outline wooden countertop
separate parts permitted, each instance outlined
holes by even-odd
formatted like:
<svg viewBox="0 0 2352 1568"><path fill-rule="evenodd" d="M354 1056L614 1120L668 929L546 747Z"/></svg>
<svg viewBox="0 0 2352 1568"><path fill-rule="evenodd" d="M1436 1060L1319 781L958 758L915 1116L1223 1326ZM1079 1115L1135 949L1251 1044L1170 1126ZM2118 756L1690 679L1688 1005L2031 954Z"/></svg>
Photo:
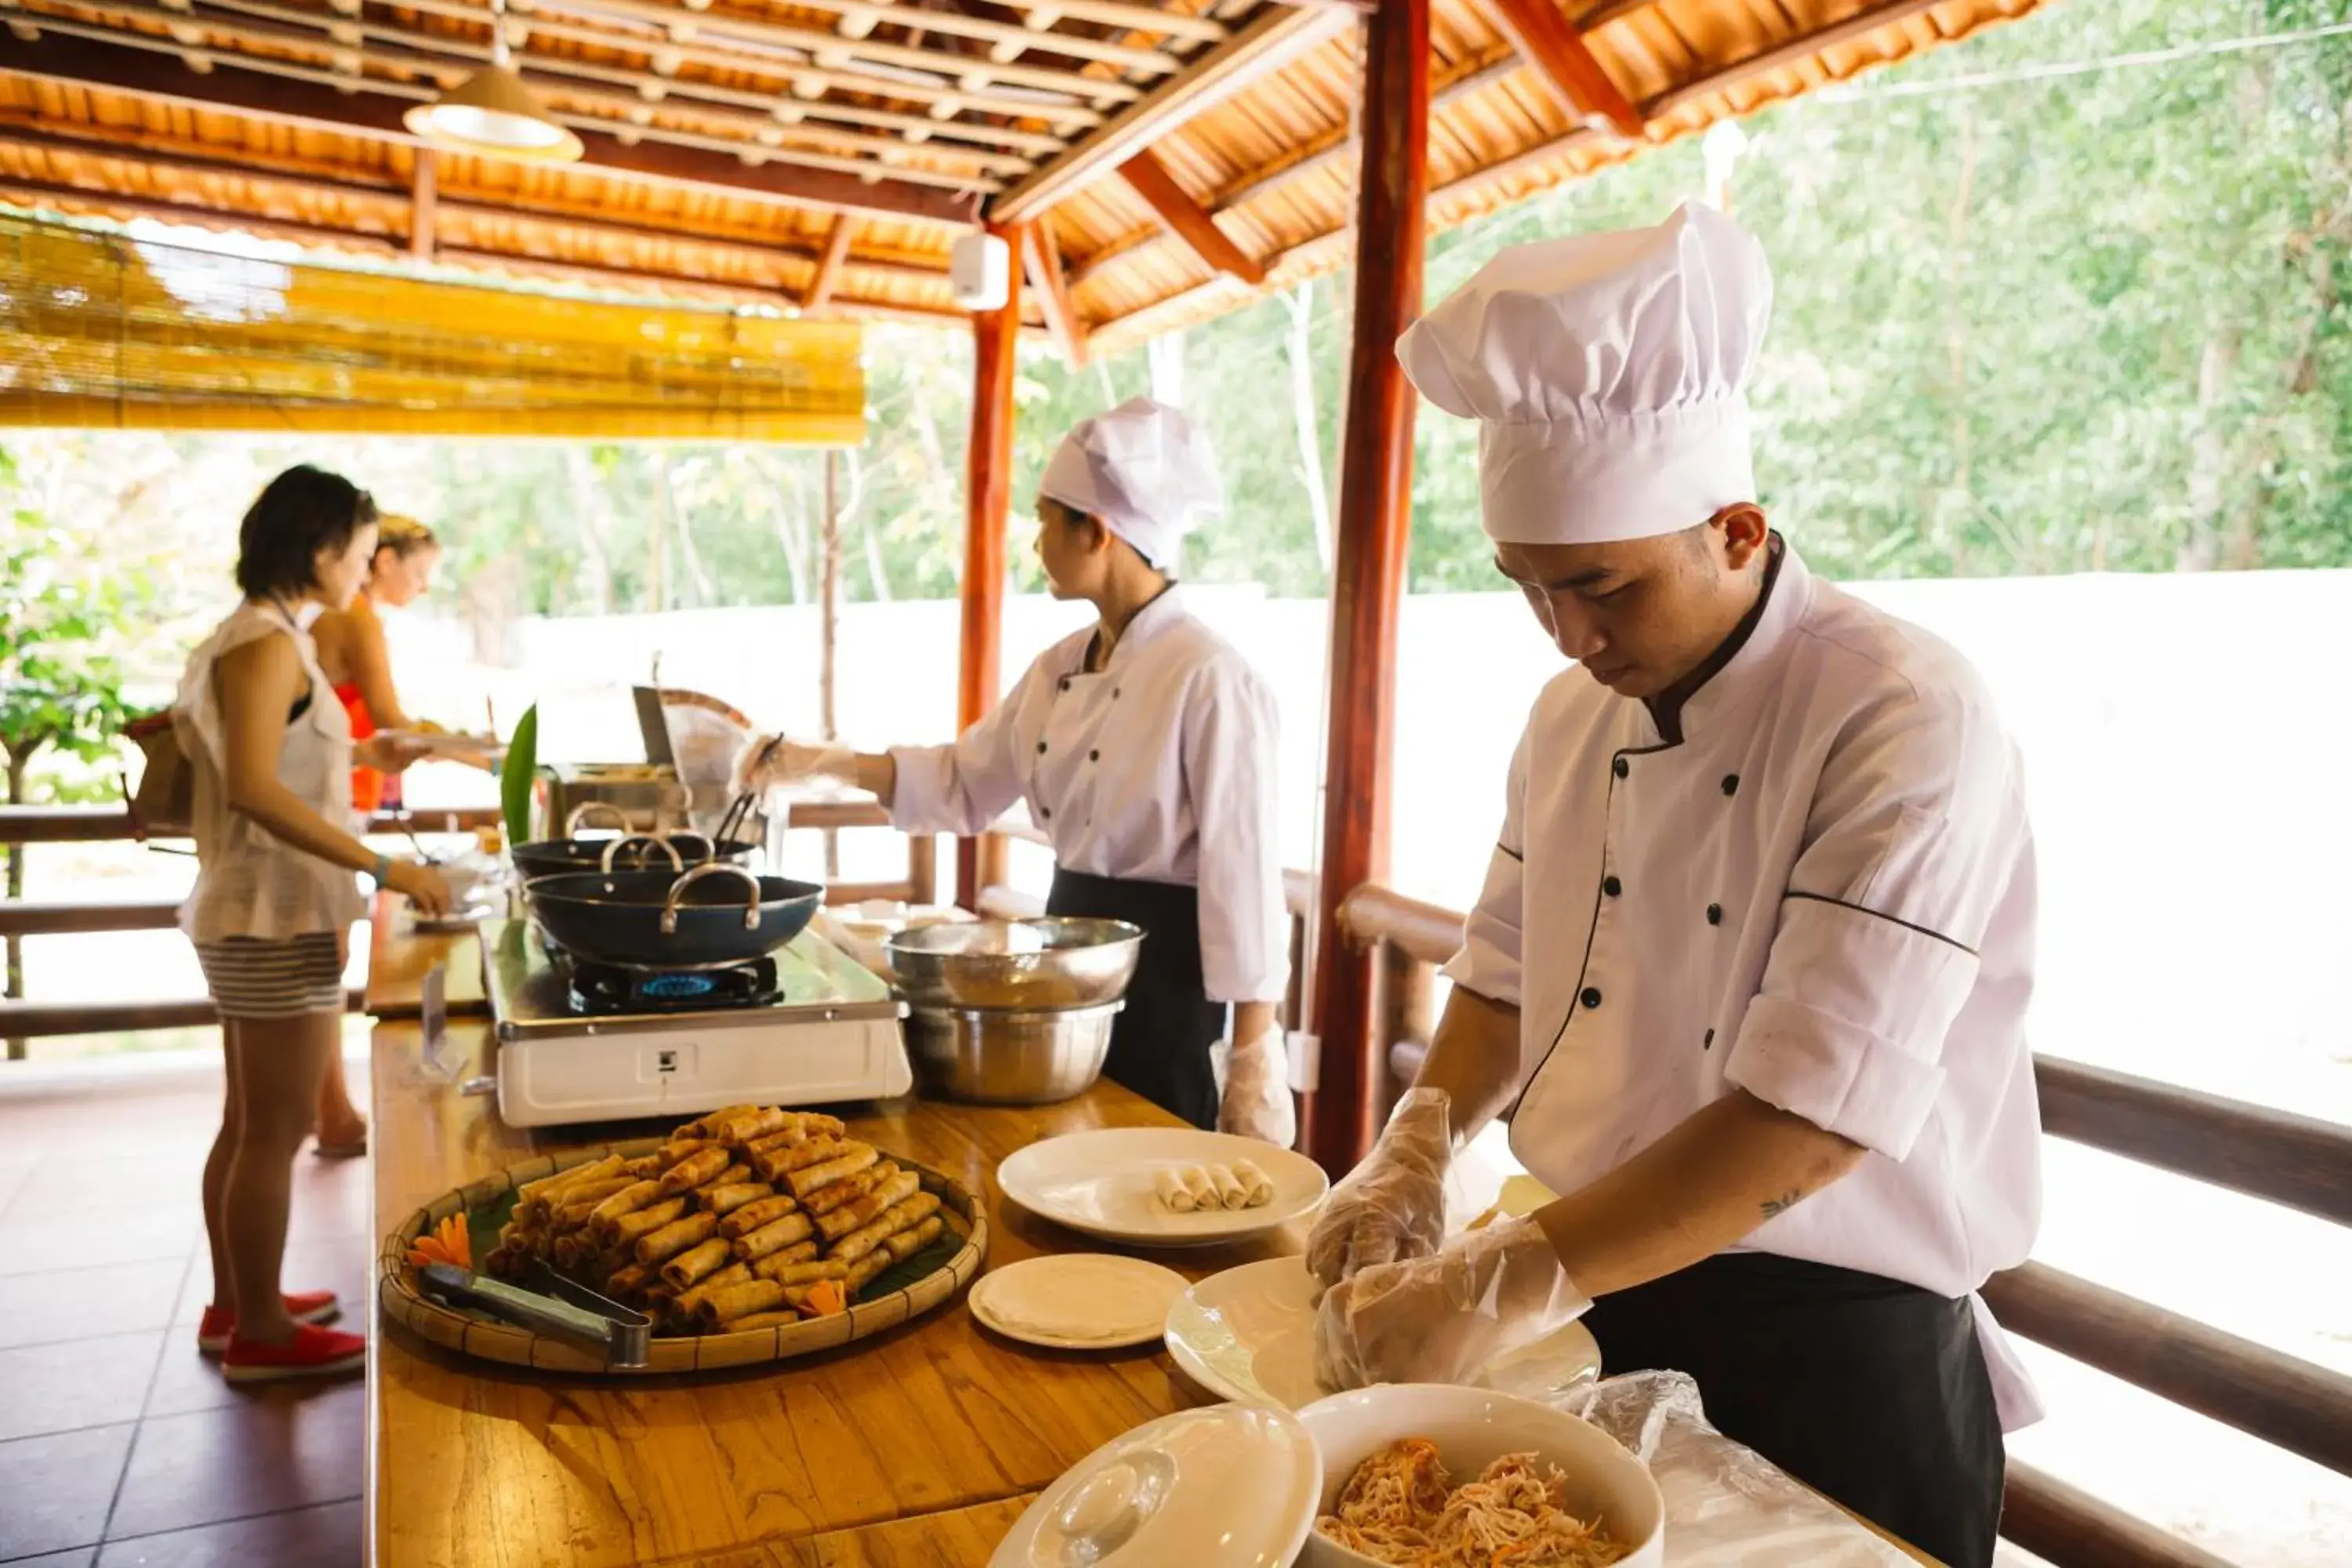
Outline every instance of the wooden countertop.
<svg viewBox="0 0 2352 1568"><path fill-rule="evenodd" d="M581 1568L693 1562L776 1565L976 1562L1011 1523L1029 1498L1085 1454L1138 1424L1203 1399L1157 1348L1109 1355L1037 1352L985 1335L960 1299L896 1331L809 1360L694 1379L585 1379L531 1373L466 1360L378 1320L371 1360L370 1498L373 1561L389 1568ZM423 1070L417 1024L387 1020L374 1030L375 1192L379 1231L387 1231L432 1197L535 1152L663 1130L662 1122L555 1130L552 1138L505 1127L488 1098L467 1098ZM1070 1103L1041 1108L966 1107L910 1099L853 1110L857 1134L943 1171L987 1198L992 1266L1092 1244L1004 1205L992 1177L1001 1158L1042 1137L1106 1126L1171 1124L1165 1112L1107 1082ZM1270 1241L1156 1258L1193 1277L1298 1248L1300 1237L1287 1232ZM458 1079L491 1069L487 1022L451 1023Z"/></svg>
<svg viewBox="0 0 2352 1568"><path fill-rule="evenodd" d="M372 900L369 924L370 957L362 1009L375 1017L416 1016L421 1010L421 989L425 973L437 963L445 968L445 1003L451 1016L487 1012L478 933L471 927L449 931L418 931L410 924L407 901L403 895L379 890Z"/></svg>

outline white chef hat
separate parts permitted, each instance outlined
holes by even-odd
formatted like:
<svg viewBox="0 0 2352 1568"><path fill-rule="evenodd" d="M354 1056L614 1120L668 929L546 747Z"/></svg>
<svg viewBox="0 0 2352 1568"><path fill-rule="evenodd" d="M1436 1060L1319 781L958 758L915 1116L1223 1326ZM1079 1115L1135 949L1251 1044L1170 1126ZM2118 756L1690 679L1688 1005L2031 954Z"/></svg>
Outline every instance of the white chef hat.
<svg viewBox="0 0 2352 1568"><path fill-rule="evenodd" d="M1223 498L1213 453L1204 435L1178 409L1139 395L1101 415L1081 420L1062 441L1046 466L1039 484L1040 495L1098 518L1156 568L1170 570L1178 559L1181 538L1200 517L1223 512Z"/></svg>
<svg viewBox="0 0 2352 1568"><path fill-rule="evenodd" d="M1505 249L1402 336L1396 352L1416 388L1446 412L1480 420L1480 470L1484 529L1498 543L1591 543L1655 536L1696 527L1729 504L1756 500L1745 387L1770 315L1772 279L1759 244L1730 218L1706 205L1685 205L1659 226L1533 243Z"/></svg>

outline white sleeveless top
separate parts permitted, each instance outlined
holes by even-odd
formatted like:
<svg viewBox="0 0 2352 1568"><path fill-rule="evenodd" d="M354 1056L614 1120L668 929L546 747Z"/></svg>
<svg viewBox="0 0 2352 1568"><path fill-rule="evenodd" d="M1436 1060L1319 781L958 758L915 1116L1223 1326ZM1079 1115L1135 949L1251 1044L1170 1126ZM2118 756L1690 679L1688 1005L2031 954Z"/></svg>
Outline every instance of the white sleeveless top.
<svg viewBox="0 0 2352 1568"><path fill-rule="evenodd" d="M193 823L200 867L194 889L179 913L180 927L199 944L238 936L281 940L310 932L341 931L365 913L354 873L299 850L228 806L224 772L227 736L215 671L224 655L264 637L291 636L309 681L310 705L284 728L278 766L278 781L338 827L352 823L352 741L349 718L319 666L309 627L320 607L308 603L290 615L282 605L247 600L239 605L190 657L173 710L175 734L194 773Z"/></svg>

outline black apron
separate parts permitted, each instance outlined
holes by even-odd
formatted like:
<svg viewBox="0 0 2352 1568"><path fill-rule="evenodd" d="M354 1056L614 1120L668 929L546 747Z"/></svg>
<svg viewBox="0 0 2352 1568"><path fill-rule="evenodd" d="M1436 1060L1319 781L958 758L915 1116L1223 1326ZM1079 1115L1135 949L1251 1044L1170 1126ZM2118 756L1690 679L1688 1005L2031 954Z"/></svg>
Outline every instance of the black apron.
<svg viewBox="0 0 2352 1568"><path fill-rule="evenodd" d="M1584 1316L1611 1372L1672 1368L1695 1377L1711 1424L1844 1507L1953 1568L1985 1568L1992 1562L2001 1504L2005 1453L1991 1386L1969 1303L1872 1274L1762 1253L1726 1253L1644 1286L1603 1297Z"/></svg>
<svg viewBox="0 0 2352 1568"><path fill-rule="evenodd" d="M1057 868L1046 905L1049 914L1121 920L1145 931L1137 970L1115 1023L1103 1074L1197 1127L1214 1130L1220 1108L1210 1048L1223 1037L1225 1006L1206 997L1200 945L1198 892L1192 886L1100 877Z"/></svg>

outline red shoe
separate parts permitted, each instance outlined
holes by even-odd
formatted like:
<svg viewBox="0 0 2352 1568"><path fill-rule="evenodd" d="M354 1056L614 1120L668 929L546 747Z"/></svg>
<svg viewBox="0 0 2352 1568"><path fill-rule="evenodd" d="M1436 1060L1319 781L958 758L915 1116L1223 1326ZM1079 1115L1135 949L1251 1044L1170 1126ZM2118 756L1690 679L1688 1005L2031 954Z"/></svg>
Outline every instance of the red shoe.
<svg viewBox="0 0 2352 1568"><path fill-rule="evenodd" d="M233 1337L223 1356L223 1374L231 1384L337 1375L361 1370L364 1364L366 1343L364 1337L307 1324L297 1324L293 1338L283 1344L269 1344Z"/></svg>
<svg viewBox="0 0 2352 1568"><path fill-rule="evenodd" d="M341 1310L333 1291L321 1291L287 1293L281 1297L287 1315L298 1324L320 1324L336 1319ZM234 1334L234 1321L226 1310L215 1305L206 1305L199 1324L198 1343L200 1353L215 1359L224 1354Z"/></svg>

